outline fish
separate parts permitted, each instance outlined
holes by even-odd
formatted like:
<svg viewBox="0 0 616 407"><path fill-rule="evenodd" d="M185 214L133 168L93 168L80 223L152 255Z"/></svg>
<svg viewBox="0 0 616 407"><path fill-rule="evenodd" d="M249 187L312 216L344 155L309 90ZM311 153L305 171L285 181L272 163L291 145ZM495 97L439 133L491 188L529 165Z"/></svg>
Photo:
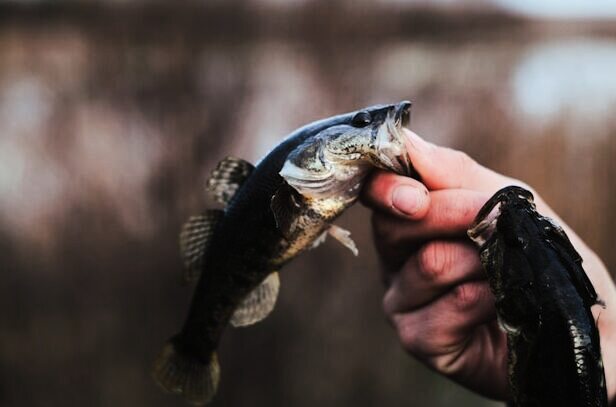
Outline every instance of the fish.
<svg viewBox="0 0 616 407"><path fill-rule="evenodd" d="M606 306L598 296L582 265L582 259L563 229L556 221L537 212L533 194L522 187L508 186L499 191L482 207L467 234L479 248L481 262L486 272L490 288L494 295L497 318L507 337L508 347L508 376L512 394L512 405L517 407L538 406L604 407L608 405L604 370L602 361L599 331L591 310L594 305Z"/></svg>
<svg viewBox="0 0 616 407"><path fill-rule="evenodd" d="M180 232L180 245L185 281L197 281L188 314L180 331L168 341L154 363L152 373L155 380L166 391L183 396L188 402L198 405L208 404L214 396L219 383L220 371L216 350L227 324L236 327L249 326L265 318L274 308L280 287L279 271L284 265L301 253L322 243L328 235L339 241L357 256L358 250L348 231L334 224L334 220L356 202L365 179L373 169L378 168L409 176L415 174L407 150L407 140L402 130L410 120L410 102L402 101L396 104L378 105L316 121L293 131L255 166L239 158L227 157L217 165L207 183L209 192L225 208L207 210L189 219Z"/></svg>

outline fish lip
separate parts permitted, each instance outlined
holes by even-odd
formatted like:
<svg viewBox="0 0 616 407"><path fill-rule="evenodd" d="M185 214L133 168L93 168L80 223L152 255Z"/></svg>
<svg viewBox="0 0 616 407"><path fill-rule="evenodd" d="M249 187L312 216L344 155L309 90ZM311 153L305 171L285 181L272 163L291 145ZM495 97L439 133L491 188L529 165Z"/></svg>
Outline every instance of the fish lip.
<svg viewBox="0 0 616 407"><path fill-rule="evenodd" d="M511 185L503 188L496 192L482 207L477 214L473 222L467 232L468 237L482 250L485 247L494 239L497 222L503 207L510 204L513 200L520 199L526 200L531 208L535 208L533 193L523 188L515 185Z"/></svg>
<svg viewBox="0 0 616 407"><path fill-rule="evenodd" d="M402 155L396 157L396 161L400 164L402 170L402 174L406 176L414 176L414 171L406 144L406 138L402 133L402 127L407 127L410 122L410 117L412 104L413 103L407 100L402 100L397 106L394 115L394 120L396 131L396 137L404 141L404 151Z"/></svg>
<svg viewBox="0 0 616 407"><path fill-rule="evenodd" d="M394 115L394 120L397 126L407 127L409 123L410 119L410 110L412 106L411 102L407 100L399 102L396 107Z"/></svg>
<svg viewBox="0 0 616 407"><path fill-rule="evenodd" d="M377 166L397 173L406 176L412 176L415 174L408 151L406 143L406 137L402 131L402 127L406 126L410 119L410 109L412 105L410 101L402 101L390 110L385 120L385 127L388 132L396 143L396 149L395 154L387 154L394 152L389 148L385 147L388 143L380 134L377 138Z"/></svg>
<svg viewBox="0 0 616 407"><path fill-rule="evenodd" d="M481 219L477 218L475 220L471 226L467 231L467 235L476 245L479 249L481 251L491 243L495 239L497 223L500 212L500 206L501 202L498 202L496 206L493 206L489 212L484 215Z"/></svg>

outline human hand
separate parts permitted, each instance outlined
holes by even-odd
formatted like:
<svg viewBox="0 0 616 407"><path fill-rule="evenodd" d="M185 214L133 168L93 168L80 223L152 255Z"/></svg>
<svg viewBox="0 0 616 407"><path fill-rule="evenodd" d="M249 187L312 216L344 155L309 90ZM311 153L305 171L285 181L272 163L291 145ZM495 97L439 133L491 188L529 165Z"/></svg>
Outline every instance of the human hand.
<svg viewBox="0 0 616 407"><path fill-rule="evenodd" d="M403 347L411 354L436 371L485 396L502 400L510 398L507 377L507 347L506 336L497 325L494 302L475 247L466 235L466 231L485 202L500 188L514 184L533 191L538 212L556 220L566 231L570 239L584 260L584 267L601 299L607 303L607 309L592 309L596 316L601 312L598 320L609 400L614 400L616 393L616 329L616 289L605 266L597 256L554 212L533 189L519 181L497 173L480 165L461 152L429 143L407 130L408 141L407 146L411 160L422 181L383 172L375 173L364 189L362 199L364 203L374 209L373 224L376 246L382 261L383 278L386 288L383 303L385 313L396 330Z"/></svg>

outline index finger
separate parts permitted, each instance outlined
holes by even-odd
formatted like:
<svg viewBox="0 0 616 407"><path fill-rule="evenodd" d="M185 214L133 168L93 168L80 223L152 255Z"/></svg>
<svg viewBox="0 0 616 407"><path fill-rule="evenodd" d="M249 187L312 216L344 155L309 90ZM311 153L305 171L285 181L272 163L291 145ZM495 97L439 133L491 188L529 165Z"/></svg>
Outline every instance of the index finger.
<svg viewBox="0 0 616 407"><path fill-rule="evenodd" d="M421 181L431 190L446 189L452 188L457 189L470 189L487 192L493 192L512 180L479 164L464 152L445 147L438 146L426 141L408 129L404 129L407 140L407 148L412 165L421 177Z"/></svg>

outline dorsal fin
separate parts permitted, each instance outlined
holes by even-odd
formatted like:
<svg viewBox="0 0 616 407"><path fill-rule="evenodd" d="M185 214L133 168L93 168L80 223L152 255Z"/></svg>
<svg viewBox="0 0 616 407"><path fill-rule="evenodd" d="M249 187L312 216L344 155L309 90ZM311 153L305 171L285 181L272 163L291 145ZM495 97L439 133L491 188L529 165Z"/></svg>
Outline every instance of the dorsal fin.
<svg viewBox="0 0 616 407"><path fill-rule="evenodd" d="M249 177L255 167L250 163L242 159L233 157L227 157L219 162L207 182L207 190L211 191L216 201L226 206L245 180Z"/></svg>
<svg viewBox="0 0 616 407"><path fill-rule="evenodd" d="M280 282L278 272L273 272L258 286L251 291L242 301L235 311L230 321L231 325L235 327L239 327L251 325L264 319L273 309L275 305L279 290Z"/></svg>
<svg viewBox="0 0 616 407"><path fill-rule="evenodd" d="M216 225L224 214L223 210L208 210L203 214L190 217L184 225L180 234L180 253L185 266L184 279L187 283L195 280L199 277L203 265L203 261L209 240L214 231Z"/></svg>

